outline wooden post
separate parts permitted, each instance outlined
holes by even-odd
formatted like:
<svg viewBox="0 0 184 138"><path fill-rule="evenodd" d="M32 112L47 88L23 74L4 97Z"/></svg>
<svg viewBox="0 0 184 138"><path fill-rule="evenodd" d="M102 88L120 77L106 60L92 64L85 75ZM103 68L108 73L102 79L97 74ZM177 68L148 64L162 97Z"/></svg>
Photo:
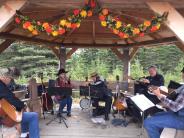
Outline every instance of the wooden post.
<svg viewBox="0 0 184 138"><path fill-rule="evenodd" d="M62 69L60 68L65 68L66 62L66 57L67 59L66 54L66 48L61 47L60 50L60 67L58 68Z"/></svg>
<svg viewBox="0 0 184 138"><path fill-rule="evenodd" d="M131 50L127 49L123 49L123 78L124 86L123 86L125 91L128 91L128 79L130 75L130 58L129 51Z"/></svg>

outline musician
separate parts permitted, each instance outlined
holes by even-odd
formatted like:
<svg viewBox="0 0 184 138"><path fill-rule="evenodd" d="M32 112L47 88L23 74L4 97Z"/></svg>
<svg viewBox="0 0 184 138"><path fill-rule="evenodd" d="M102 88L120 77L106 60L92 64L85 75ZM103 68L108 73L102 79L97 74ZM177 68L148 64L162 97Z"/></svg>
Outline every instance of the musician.
<svg viewBox="0 0 184 138"><path fill-rule="evenodd" d="M160 74L157 72L157 70L156 66L150 66L148 69L148 71L150 75L151 76L147 76L147 77L140 80L141 83L136 86L135 87L135 93L143 94L150 100L155 104L159 103L161 101L154 95L152 95L148 93L148 87L149 85L160 86L164 86L164 77Z"/></svg>
<svg viewBox="0 0 184 138"><path fill-rule="evenodd" d="M100 88L100 89L105 91L104 93L102 92L103 93L102 97L99 97L95 98L97 97L93 98L92 96L92 104L95 108L96 106L96 110L93 110L93 116L97 116L98 114L99 105L99 101L105 101L105 120L109 120L109 116L108 114L110 113L112 101L112 96L110 92L108 92L107 86L105 84L100 78L98 74L95 72L91 74L91 78L93 81L93 83L91 85L95 86L96 88Z"/></svg>
<svg viewBox="0 0 184 138"><path fill-rule="evenodd" d="M182 86L175 90L175 91L178 95L176 99L175 100L171 100L167 97L161 94L159 89L153 90L153 93L158 97L165 107L169 109L167 112L164 112L158 113L151 117L146 119L144 122L144 126L150 138L160 138L160 135L163 129L166 128L172 128L184 130L184 85L182 85ZM184 82L184 67L181 72L182 72L182 77Z"/></svg>
<svg viewBox="0 0 184 138"><path fill-rule="evenodd" d="M23 114L22 113L21 130L22 133L26 133L29 132L29 137L32 138L40 138L39 131L39 125L38 118L38 114L34 112L24 112L23 113L24 107L24 103L17 98L15 96L12 91L9 90L7 86L10 82L11 81L11 77L12 75L8 73L1 73L0 76L0 99L4 98L5 99L16 108L16 110L21 112L22 110Z"/></svg>
<svg viewBox="0 0 184 138"><path fill-rule="evenodd" d="M69 72L65 71L66 70L62 68L62 69L59 70L57 76L58 74L58 78L56 80L56 87L72 87L71 82L69 78L67 78L66 73L67 73ZM59 113L62 113L65 106L67 105L67 116L70 117L71 117L71 110L72 104L72 100L71 96L64 97L58 96L55 98L60 102Z"/></svg>

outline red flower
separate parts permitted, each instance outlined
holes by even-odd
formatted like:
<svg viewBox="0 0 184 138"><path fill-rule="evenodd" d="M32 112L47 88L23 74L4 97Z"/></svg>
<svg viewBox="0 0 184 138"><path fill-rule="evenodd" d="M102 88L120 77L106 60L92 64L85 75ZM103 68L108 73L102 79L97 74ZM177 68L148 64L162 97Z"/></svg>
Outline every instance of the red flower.
<svg viewBox="0 0 184 138"><path fill-rule="evenodd" d="M102 15L99 16L100 21L104 21L106 17Z"/></svg>
<svg viewBox="0 0 184 138"><path fill-rule="evenodd" d="M123 32L119 32L118 36L119 34L119 37L124 38L124 34L125 35Z"/></svg>
<svg viewBox="0 0 184 138"><path fill-rule="evenodd" d="M72 23L71 26L72 30L73 29L77 28L77 24L76 23Z"/></svg>
<svg viewBox="0 0 184 138"><path fill-rule="evenodd" d="M93 8L97 5L96 4L94 0L91 0L91 1L90 5L92 9Z"/></svg>
<svg viewBox="0 0 184 138"><path fill-rule="evenodd" d="M16 23L19 24L20 24L21 21L20 18L16 17L15 20Z"/></svg>
<svg viewBox="0 0 184 138"><path fill-rule="evenodd" d="M76 17L80 12L80 10L79 9L75 9L73 12Z"/></svg>
<svg viewBox="0 0 184 138"><path fill-rule="evenodd" d="M138 35L141 37L145 36L144 35L144 33L142 32Z"/></svg>
<svg viewBox="0 0 184 138"><path fill-rule="evenodd" d="M157 26L152 26L151 30L150 28L151 32L153 32L157 30L158 30Z"/></svg>
<svg viewBox="0 0 184 138"><path fill-rule="evenodd" d="M23 24L23 28L26 29L31 25L31 22L27 21Z"/></svg>
<svg viewBox="0 0 184 138"><path fill-rule="evenodd" d="M61 35L65 33L66 32L65 29L61 28L58 30L59 35L60 34Z"/></svg>
<svg viewBox="0 0 184 138"><path fill-rule="evenodd" d="M51 33L52 32L52 28L49 26L45 28L45 29L47 33Z"/></svg>

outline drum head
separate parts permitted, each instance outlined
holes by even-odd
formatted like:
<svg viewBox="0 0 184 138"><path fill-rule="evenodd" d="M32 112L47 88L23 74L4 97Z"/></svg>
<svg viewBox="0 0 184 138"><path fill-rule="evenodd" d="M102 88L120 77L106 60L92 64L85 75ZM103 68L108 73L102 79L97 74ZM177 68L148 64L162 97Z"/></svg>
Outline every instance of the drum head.
<svg viewBox="0 0 184 138"><path fill-rule="evenodd" d="M83 109L89 109L91 104L90 99L86 98L84 98L80 100L80 107Z"/></svg>

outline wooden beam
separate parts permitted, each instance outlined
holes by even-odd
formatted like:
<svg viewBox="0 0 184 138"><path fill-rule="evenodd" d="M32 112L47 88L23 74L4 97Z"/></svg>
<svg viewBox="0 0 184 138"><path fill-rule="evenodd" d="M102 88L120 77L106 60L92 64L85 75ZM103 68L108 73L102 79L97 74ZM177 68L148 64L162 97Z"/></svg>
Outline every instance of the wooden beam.
<svg viewBox="0 0 184 138"><path fill-rule="evenodd" d="M95 44L95 22L93 20L92 25L92 32L93 44Z"/></svg>
<svg viewBox="0 0 184 138"><path fill-rule="evenodd" d="M3 5L2 7L1 5L0 12L0 32L2 32L5 27L13 20L13 16L15 15L16 11L16 10L20 10L25 4L27 0L16 0L16 2L12 0L7 0Z"/></svg>
<svg viewBox="0 0 184 138"><path fill-rule="evenodd" d="M147 2L147 3L151 9L155 12L160 13L158 14L163 14L165 12L169 12L169 13L166 24L176 35L181 41L184 45L184 19L182 15L170 4L167 2Z"/></svg>
<svg viewBox="0 0 184 138"><path fill-rule="evenodd" d="M179 42L175 43L178 48L182 51L184 52L184 44L183 44Z"/></svg>
<svg viewBox="0 0 184 138"><path fill-rule="evenodd" d="M69 59L71 58L72 54L76 52L78 48L72 48L71 50L67 52L66 58Z"/></svg>
<svg viewBox="0 0 184 138"><path fill-rule="evenodd" d="M134 59L133 58L136 54L139 48L137 47L133 48L133 49L130 54L130 60Z"/></svg>
<svg viewBox="0 0 184 138"><path fill-rule="evenodd" d="M123 54L116 48L111 48L111 50L116 56L117 54L117 56L121 61L123 58Z"/></svg>
<svg viewBox="0 0 184 138"><path fill-rule="evenodd" d="M9 39L5 40L1 45L0 43L0 53L1 53L11 45L15 40L10 40Z"/></svg>
<svg viewBox="0 0 184 138"><path fill-rule="evenodd" d="M125 49L135 47L144 47L161 46L163 44L172 44L179 41L178 40L176 37L171 37L163 38L156 40L149 40L136 43L126 44L88 44L82 43L84 44L74 43L62 43L50 41L42 39L36 38L31 38L19 35L12 34L6 33L0 33L0 38L5 39L19 40L31 42L36 43L50 45L50 46L55 45L63 46L67 48L123 48Z"/></svg>

